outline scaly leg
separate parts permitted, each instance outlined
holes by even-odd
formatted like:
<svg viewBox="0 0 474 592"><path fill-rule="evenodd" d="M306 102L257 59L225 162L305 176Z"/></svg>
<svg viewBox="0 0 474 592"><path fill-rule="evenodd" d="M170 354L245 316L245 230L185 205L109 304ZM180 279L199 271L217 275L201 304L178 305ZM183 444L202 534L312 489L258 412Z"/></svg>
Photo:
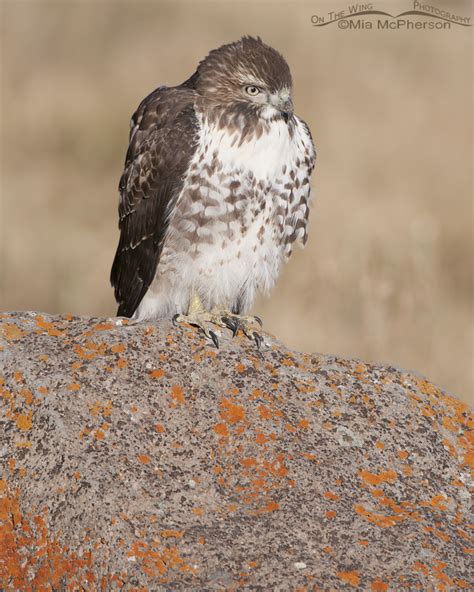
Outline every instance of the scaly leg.
<svg viewBox="0 0 474 592"><path fill-rule="evenodd" d="M232 330L234 337L240 329L246 336L249 340L254 340L259 349L264 339L259 330L263 324L259 316L245 315L245 316L232 313L222 309L218 314L221 320L228 328ZM258 322L259 328L254 328Z"/></svg>
<svg viewBox="0 0 474 592"><path fill-rule="evenodd" d="M203 332L207 338L211 339L217 348L219 348L219 342L216 333L209 328L209 323L218 324L216 325L224 326L216 316L212 313L204 310L202 303L198 294L194 293L191 298L187 315L175 314L172 320L174 324L184 322L199 327Z"/></svg>
<svg viewBox="0 0 474 592"><path fill-rule="evenodd" d="M262 322L260 318L256 316L243 316L235 314L223 308L217 308L210 312L204 309L198 294L194 293L191 298L187 315L176 314L172 319L174 324L184 322L199 327L207 337L212 340L216 347L219 348L219 342L216 333L210 329L209 323L222 327L226 327L230 329L234 337L240 329L250 340L254 340L258 348L264 340L259 330L254 328L257 322L262 327Z"/></svg>

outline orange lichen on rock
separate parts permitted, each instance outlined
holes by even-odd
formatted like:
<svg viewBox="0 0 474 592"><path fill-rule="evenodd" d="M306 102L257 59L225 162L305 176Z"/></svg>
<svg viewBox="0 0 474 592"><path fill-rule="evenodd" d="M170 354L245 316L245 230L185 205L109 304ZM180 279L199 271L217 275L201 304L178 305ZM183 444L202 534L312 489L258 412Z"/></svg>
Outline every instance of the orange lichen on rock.
<svg viewBox="0 0 474 592"><path fill-rule="evenodd" d="M425 575L428 575L429 573L429 568L423 563L419 561L417 561L412 564L412 568L415 570L420 571Z"/></svg>
<svg viewBox="0 0 474 592"><path fill-rule="evenodd" d="M464 455L463 459L463 463L464 465L470 467L468 468L474 469L474 450L468 450Z"/></svg>
<svg viewBox="0 0 474 592"><path fill-rule="evenodd" d="M27 333L21 329L14 323L2 323L0 328L4 338L8 341L12 341L23 338Z"/></svg>
<svg viewBox="0 0 474 592"><path fill-rule="evenodd" d="M265 395L264 391L260 390L262 389L253 388L251 392L250 397L252 400L260 398L263 398Z"/></svg>
<svg viewBox="0 0 474 592"><path fill-rule="evenodd" d="M78 343L74 344L74 351L76 355L83 359L91 360L98 356L105 354L107 350L107 343L96 343L92 341L87 341L84 346Z"/></svg>
<svg viewBox="0 0 474 592"><path fill-rule="evenodd" d="M333 549L331 546L324 546L323 549L324 552L327 553L332 553Z"/></svg>
<svg viewBox="0 0 474 592"><path fill-rule="evenodd" d="M245 467L249 468L251 467L255 467L257 464L257 460L254 458L244 458L240 459L240 464Z"/></svg>
<svg viewBox="0 0 474 592"><path fill-rule="evenodd" d="M228 423L232 425L244 420L245 418L245 409L241 406L234 403L228 399L224 398L220 404L220 415L223 420Z"/></svg>
<svg viewBox="0 0 474 592"><path fill-rule="evenodd" d="M266 443L268 439L268 437L262 432L258 432L257 430L255 437L255 441L257 444L262 445Z"/></svg>
<svg viewBox="0 0 474 592"><path fill-rule="evenodd" d="M33 403L34 399L33 393L28 389L25 388L20 390L20 395L25 399L25 403L28 405L30 405Z"/></svg>
<svg viewBox="0 0 474 592"><path fill-rule="evenodd" d="M358 571L341 571L336 573L337 577L346 583L352 586L359 586L360 582L360 576Z"/></svg>
<svg viewBox="0 0 474 592"><path fill-rule="evenodd" d="M390 483L394 483L397 479L397 473L393 470L384 471L378 474L374 473L364 470L359 470L359 476L362 480L371 485L379 485L386 482Z"/></svg>
<svg viewBox="0 0 474 592"><path fill-rule="evenodd" d="M461 433L471 430L474 426L474 419L471 410L467 404L458 400L446 393L444 393L436 386L424 379L414 377L414 382L419 390L427 396L429 400L429 405L431 410L430 415L435 416L444 428L453 433ZM413 395L410 399L417 400ZM458 438L458 442L463 446L463 444Z"/></svg>
<svg viewBox="0 0 474 592"><path fill-rule="evenodd" d="M16 418L16 424L17 428L23 431L27 431L31 429L32 425L32 413L31 411L27 413L18 414Z"/></svg>
<svg viewBox="0 0 474 592"><path fill-rule="evenodd" d="M281 478L288 476L288 470L285 464L285 456L282 452L276 455L275 461L271 462L264 460L263 463L264 468L271 474L276 477Z"/></svg>
<svg viewBox="0 0 474 592"><path fill-rule="evenodd" d="M225 437L229 436L229 431L227 425L224 423L220 423L213 426L213 428L214 432L221 436Z"/></svg>
<svg viewBox="0 0 474 592"><path fill-rule="evenodd" d="M427 501L424 501L420 502L420 506L427 507L431 507L429 506L436 508L436 509L444 511L448 509L447 504L446 506L447 498L442 494L441 494L434 496L431 500Z"/></svg>
<svg viewBox="0 0 474 592"><path fill-rule="evenodd" d="M299 392L303 393L307 393L307 394L316 392L316 389L314 385L301 381L296 381L296 386Z"/></svg>
<svg viewBox="0 0 474 592"><path fill-rule="evenodd" d="M97 440L102 440L105 438L105 434L103 430L101 429L97 429L94 433L94 438Z"/></svg>
<svg viewBox="0 0 474 592"><path fill-rule="evenodd" d="M252 515L258 515L264 513L272 513L280 509L280 504L273 500L269 500L264 506L259 508L255 511L250 511L249 514ZM252 503L256 496L251 496L246 502L244 499L244 503Z"/></svg>
<svg viewBox="0 0 474 592"><path fill-rule="evenodd" d="M164 370L162 369L155 369L157 370L150 371L149 375L151 378L155 378L157 379L162 378L165 374Z"/></svg>
<svg viewBox="0 0 474 592"><path fill-rule="evenodd" d="M368 510L361 504L356 504L354 507L355 511L371 523L382 528L386 528L391 527L405 519L405 516L399 515L392 515L390 516L380 515Z"/></svg>
<svg viewBox="0 0 474 592"><path fill-rule="evenodd" d="M294 358L290 357L291 356L286 356L280 360L280 363L285 366L293 367L298 366L298 365Z"/></svg>
<svg viewBox="0 0 474 592"><path fill-rule="evenodd" d="M117 343L110 348L112 353L122 353L125 351L126 347L126 345L122 343Z"/></svg>
<svg viewBox="0 0 474 592"><path fill-rule="evenodd" d="M280 508L280 504L278 502L274 501L268 501L265 507L266 511L271 512L278 510Z"/></svg>
<svg viewBox="0 0 474 592"><path fill-rule="evenodd" d="M273 417L273 413L271 409L267 406L263 404L260 404L257 409L259 414L262 419L270 419Z"/></svg>
<svg viewBox="0 0 474 592"><path fill-rule="evenodd" d="M58 330L53 322L49 322L45 321L43 315L37 315L35 321L37 326L41 329L47 331L48 335L53 336L60 336L64 334L64 331Z"/></svg>
<svg viewBox="0 0 474 592"><path fill-rule="evenodd" d="M31 591L45 591L61 588L63 579L67 579L68 589L79 589L84 582L88 582L92 585L96 578L93 572L92 552L87 551L80 557L60 545L57 539L50 537L44 516L37 514L29 518L22 515L19 500L19 492L17 490L8 492L0 498L0 529L1 533L0 556L0 586L5 590L9 589Z"/></svg>
<svg viewBox="0 0 474 592"><path fill-rule="evenodd" d="M84 336L89 336L93 334L94 333L102 331L108 331L115 328L116 326L112 323L102 322L90 327L92 328L88 331L84 332Z"/></svg>
<svg viewBox="0 0 474 592"><path fill-rule="evenodd" d="M371 582L370 588L371 592L386 592L389 588L388 584L381 580L381 579L377 578L377 579Z"/></svg>
<svg viewBox="0 0 474 592"><path fill-rule="evenodd" d="M159 535L163 538L182 538L184 534L185 530L176 530L169 529L165 530L162 530Z"/></svg>
<svg viewBox="0 0 474 592"><path fill-rule="evenodd" d="M127 554L129 559L140 562L141 570L150 578L159 578L164 576L170 571L190 572L192 574L196 572L195 568L185 562L176 546L169 546L163 547L157 543L148 544L147 542L139 540L133 543L130 550Z"/></svg>
<svg viewBox="0 0 474 592"><path fill-rule="evenodd" d="M18 448L31 448L32 446L32 442L30 441L17 441L19 442L15 442L15 447Z"/></svg>
<svg viewBox="0 0 474 592"><path fill-rule="evenodd" d="M442 417L442 424L445 428L454 433L458 433L460 427L459 425L453 417L449 416L446 416Z"/></svg>
<svg viewBox="0 0 474 592"><path fill-rule="evenodd" d="M432 533L436 536L443 540L443 541L448 542L450 539L449 535L448 535L444 532L441 530L434 527L429 526L425 526L424 529L427 532Z"/></svg>
<svg viewBox="0 0 474 592"><path fill-rule="evenodd" d="M92 416L96 417L101 414L103 417L109 417L112 412L112 401L110 400L106 402L97 402L90 406L89 410Z"/></svg>
<svg viewBox="0 0 474 592"><path fill-rule="evenodd" d="M445 585L452 586L453 582L451 578L446 574L442 571L447 567L447 563L439 560L434 560L432 568L433 574L440 584Z"/></svg>
<svg viewBox="0 0 474 592"><path fill-rule="evenodd" d="M173 400L175 405L181 405L185 403L185 399L183 389L178 385L173 385L171 389L171 396Z"/></svg>

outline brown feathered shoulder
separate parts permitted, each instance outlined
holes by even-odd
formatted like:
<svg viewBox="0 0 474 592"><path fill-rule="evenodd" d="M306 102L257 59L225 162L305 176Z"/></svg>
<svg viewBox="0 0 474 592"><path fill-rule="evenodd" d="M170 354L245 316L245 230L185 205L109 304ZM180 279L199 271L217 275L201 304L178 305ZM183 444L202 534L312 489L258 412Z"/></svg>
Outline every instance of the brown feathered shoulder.
<svg viewBox="0 0 474 592"><path fill-rule="evenodd" d="M154 277L166 236L170 216L183 185L185 175L196 148L197 142L198 125L194 109L195 93L188 81L182 85L174 88L159 87L142 101L132 118L129 143L124 170L119 183L119 217L120 239L112 267L110 280L115 290L115 297L119 304L117 315L131 317L140 303Z"/></svg>

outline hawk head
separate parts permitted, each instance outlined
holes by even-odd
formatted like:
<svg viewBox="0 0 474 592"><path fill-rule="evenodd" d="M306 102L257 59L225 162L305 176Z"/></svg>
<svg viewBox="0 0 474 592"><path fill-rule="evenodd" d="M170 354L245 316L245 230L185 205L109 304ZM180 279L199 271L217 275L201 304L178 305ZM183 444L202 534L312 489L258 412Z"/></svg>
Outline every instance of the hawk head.
<svg viewBox="0 0 474 592"><path fill-rule="evenodd" d="M291 95L292 81L289 67L282 55L274 49L267 45L258 37L244 36L240 41L224 45L212 51L199 65L193 78L196 91L213 107L236 108L244 112L250 112L266 119L271 119L278 115L287 121L293 110Z"/></svg>

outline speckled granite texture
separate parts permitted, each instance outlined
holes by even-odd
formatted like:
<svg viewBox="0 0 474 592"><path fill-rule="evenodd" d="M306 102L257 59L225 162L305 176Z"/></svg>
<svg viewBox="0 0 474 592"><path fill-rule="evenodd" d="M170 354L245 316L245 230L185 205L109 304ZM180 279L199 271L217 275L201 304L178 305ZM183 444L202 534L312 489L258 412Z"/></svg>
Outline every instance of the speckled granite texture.
<svg viewBox="0 0 474 592"><path fill-rule="evenodd" d="M324 355L295 353L268 335L261 351L244 338L222 331L218 351L189 326L175 328L168 322L117 327L115 320L49 316L31 313L14 313L0 315L0 525L0 588L7 590L355 590L472 590L472 546L468 528L470 496L467 487L474 454L469 446L469 427L473 427L467 406L424 379L398 369Z"/></svg>

